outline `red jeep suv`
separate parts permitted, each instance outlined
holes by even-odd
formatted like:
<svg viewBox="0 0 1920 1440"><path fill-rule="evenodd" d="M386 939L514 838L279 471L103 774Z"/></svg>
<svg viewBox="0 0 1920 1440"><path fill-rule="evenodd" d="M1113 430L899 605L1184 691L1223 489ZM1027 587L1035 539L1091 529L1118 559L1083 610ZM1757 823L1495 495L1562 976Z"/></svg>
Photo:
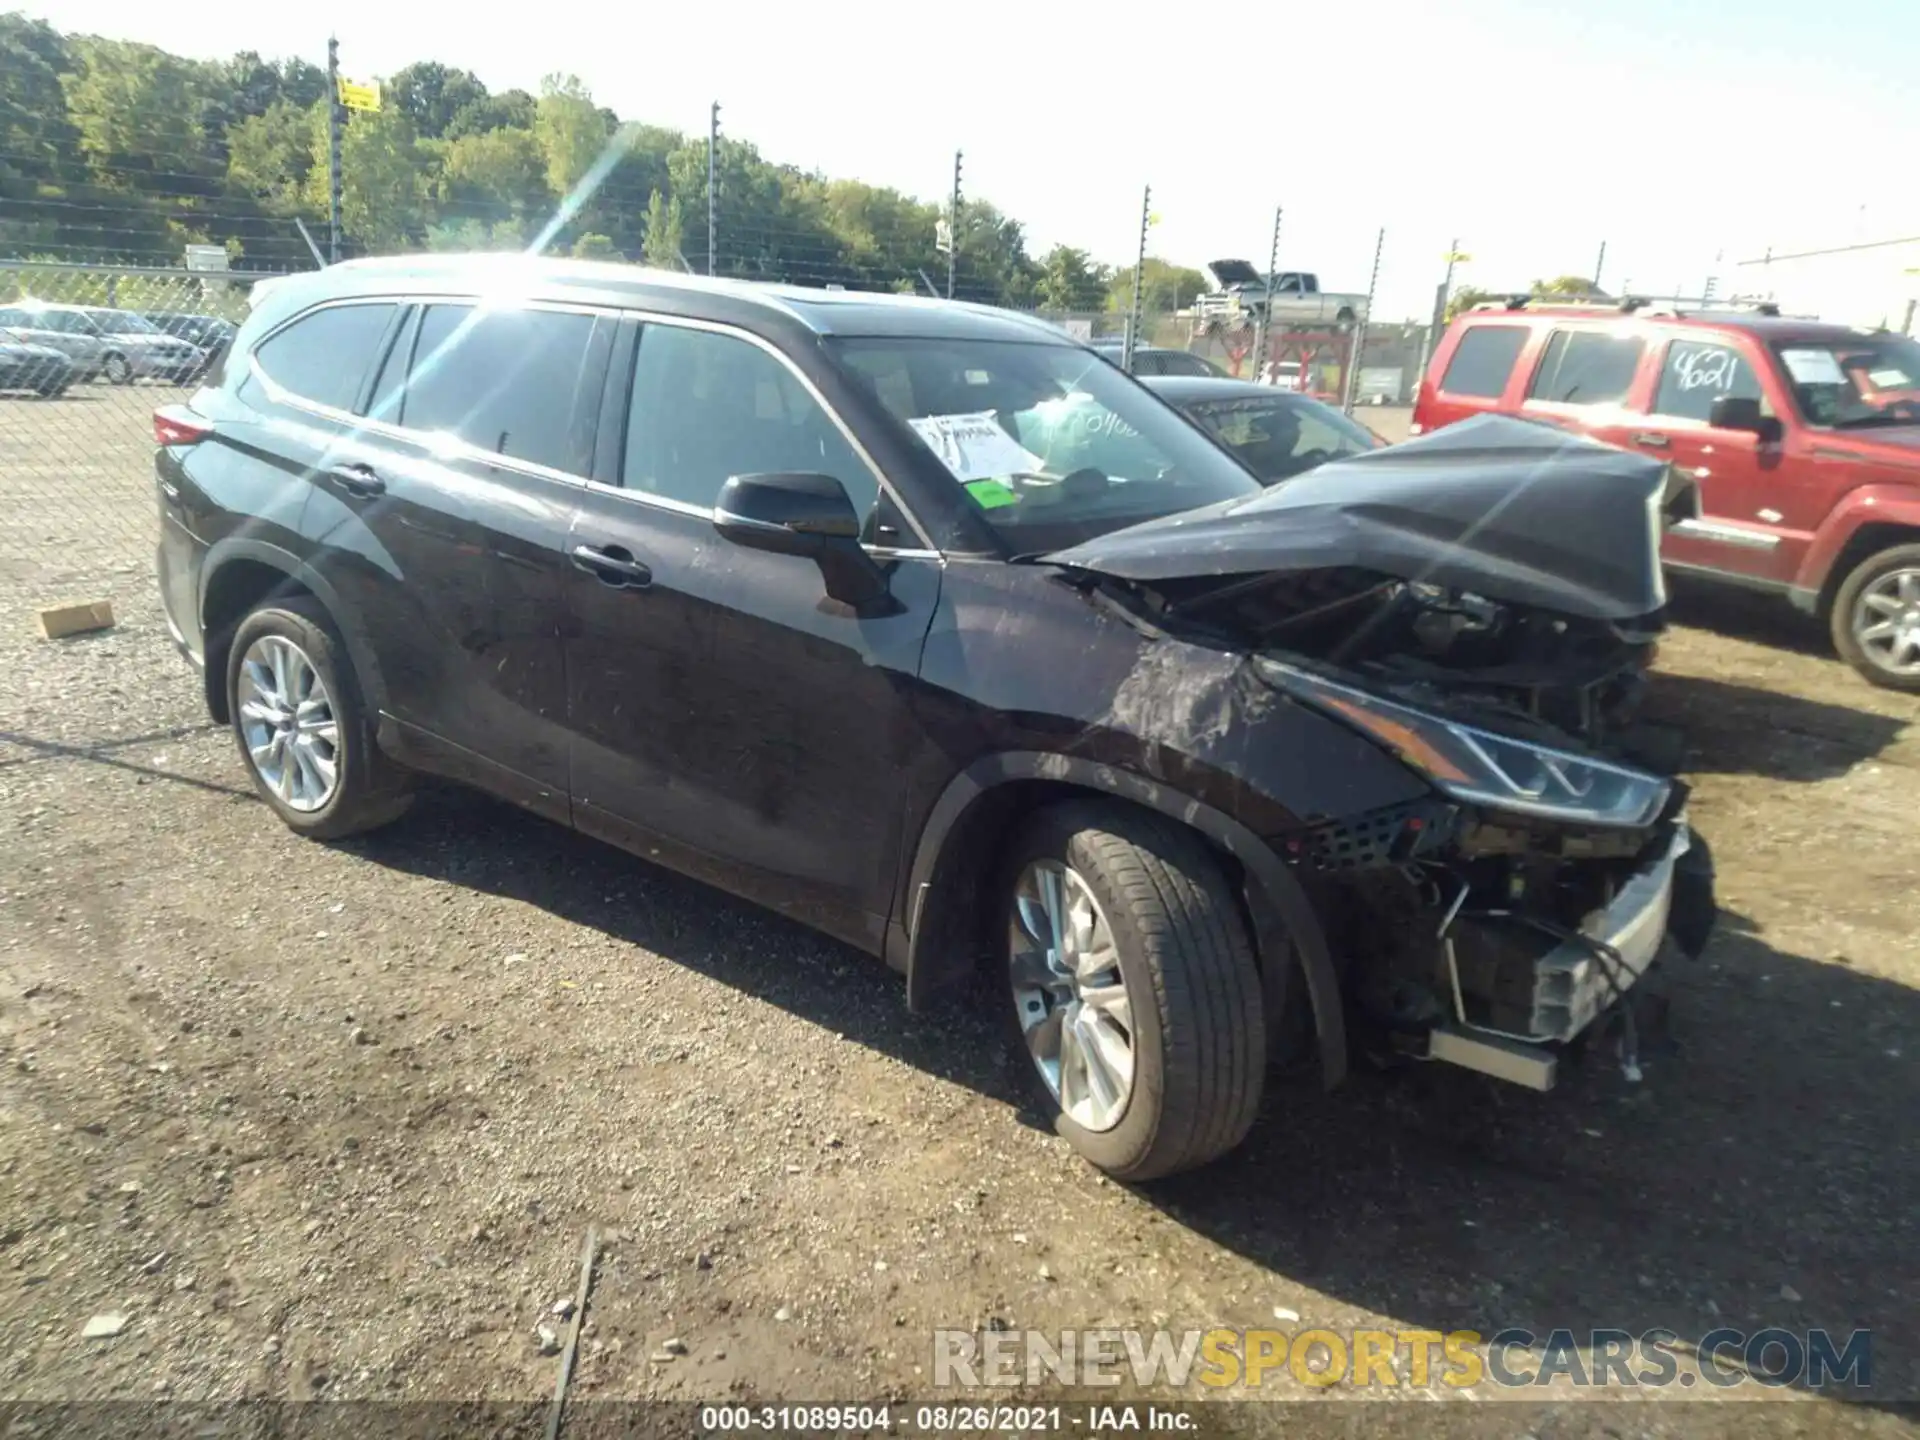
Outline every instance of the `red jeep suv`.
<svg viewBox="0 0 1920 1440"><path fill-rule="evenodd" d="M1619 305L1534 304L1518 299L1481 305L1453 320L1422 379L1411 428L1416 435L1487 411L1519 415L1670 461L1698 481L1701 515L1668 529L1662 554L1667 567L1781 594L1829 623L1837 651L1874 685L1920 693L1920 344L1905 336L1779 316L1775 308L1685 311L1622 300Z"/></svg>

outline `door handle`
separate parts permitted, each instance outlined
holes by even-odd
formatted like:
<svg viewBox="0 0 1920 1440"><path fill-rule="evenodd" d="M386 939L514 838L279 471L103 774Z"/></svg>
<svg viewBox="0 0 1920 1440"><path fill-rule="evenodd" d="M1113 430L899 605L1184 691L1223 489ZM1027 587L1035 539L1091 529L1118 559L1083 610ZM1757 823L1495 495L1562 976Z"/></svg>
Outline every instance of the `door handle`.
<svg viewBox="0 0 1920 1440"><path fill-rule="evenodd" d="M574 546L571 555L574 566L614 588L645 588L651 584L652 575L649 567L619 546L595 547L582 544Z"/></svg>
<svg viewBox="0 0 1920 1440"><path fill-rule="evenodd" d="M1656 448L1666 448L1669 444L1668 435L1656 432L1640 432L1633 436L1634 442L1639 445Z"/></svg>
<svg viewBox="0 0 1920 1440"><path fill-rule="evenodd" d="M387 484L369 467L362 464L342 464L325 472L338 488L353 496L360 498L371 498L384 494Z"/></svg>

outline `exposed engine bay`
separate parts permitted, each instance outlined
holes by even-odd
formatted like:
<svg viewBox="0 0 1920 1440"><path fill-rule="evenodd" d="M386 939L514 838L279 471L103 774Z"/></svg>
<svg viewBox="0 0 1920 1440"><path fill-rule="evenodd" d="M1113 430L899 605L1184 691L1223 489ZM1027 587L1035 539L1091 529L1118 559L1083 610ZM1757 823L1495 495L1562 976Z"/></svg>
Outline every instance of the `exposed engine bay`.
<svg viewBox="0 0 1920 1440"><path fill-rule="evenodd" d="M1686 823L1681 738L1636 721L1666 616L1660 530L1698 507L1692 481L1657 461L1525 422L1484 416L1409 442L1330 463L1253 498L1129 527L1046 557L1085 589L1148 630L1240 656L1268 689L1359 731L1427 781L1429 795L1358 815L1308 816L1268 841L1300 879L1322 923L1355 1031L1380 1036L1387 1051L1454 1062L1543 1090L1552 1086L1556 1051L1621 1016L1623 1068L1638 1075L1630 991L1666 952L1700 953L1714 920L1710 860Z"/></svg>
<svg viewBox="0 0 1920 1440"><path fill-rule="evenodd" d="M1608 752L1626 743L1664 621L1658 614L1627 623L1563 616L1462 591L1351 569L1165 582L1138 590L1140 602L1163 625L1186 625L1253 652L1283 652L1294 659L1325 664L1348 678L1418 706L1448 708L1481 725Z"/></svg>

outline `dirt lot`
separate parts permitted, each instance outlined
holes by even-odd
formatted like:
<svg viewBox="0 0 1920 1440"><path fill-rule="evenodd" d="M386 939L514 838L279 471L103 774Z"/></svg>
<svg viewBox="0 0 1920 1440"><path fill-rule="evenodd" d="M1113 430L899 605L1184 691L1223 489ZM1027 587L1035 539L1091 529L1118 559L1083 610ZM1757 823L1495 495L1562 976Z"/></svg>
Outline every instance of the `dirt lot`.
<svg viewBox="0 0 1920 1440"><path fill-rule="evenodd" d="M228 735L207 725L193 674L171 653L144 568L144 491L138 423L156 391L0 413L0 600L0 1397L542 1397L556 1375L533 1330L575 1280L586 1227L608 1230L575 1385L583 1397L925 1397L933 1328L1293 1325L1459 1328L1873 1328L1872 1402L1638 1408L1582 1406L1530 1434L1754 1433L1760 1413L1793 1412L1793 1433L1909 1433L1888 1402L1919 1396L1920 1197L1920 898L1920 705L1858 683L1793 620L1764 607L1691 599L1663 661L1656 710L1691 727L1696 824L1714 842L1727 916L1706 960L1673 976L1672 1033L1637 1086L1598 1066L1543 1098L1443 1069L1358 1078L1335 1096L1279 1087L1245 1152L1203 1174L1137 1192L1102 1180L1035 1122L980 1010L910 1018L895 980L874 962L733 901L473 795L434 792L393 831L334 848L295 840L250 796ZM82 575L116 600L118 629L65 643L35 637L30 605L66 594ZM123 548L49 566L40 545L87 534L21 507L53 486ZM1369 1407L1369 1428L1488 1430L1488 1406ZM117 1339L83 1340L82 1326L105 1311L129 1317Z"/></svg>

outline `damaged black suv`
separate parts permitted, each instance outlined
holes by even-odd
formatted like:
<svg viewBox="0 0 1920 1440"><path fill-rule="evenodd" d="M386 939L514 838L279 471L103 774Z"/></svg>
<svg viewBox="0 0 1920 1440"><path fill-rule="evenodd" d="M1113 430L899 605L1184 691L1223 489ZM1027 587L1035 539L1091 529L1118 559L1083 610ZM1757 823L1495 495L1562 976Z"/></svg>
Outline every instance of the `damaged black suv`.
<svg viewBox="0 0 1920 1440"><path fill-rule="evenodd" d="M267 287L207 388L156 415L160 582L169 619L263 799L298 833L328 840L394 820L419 772L453 777L781 911L886 959L917 1009L985 968L1021 1055L1064 1134L1094 1163L1132 1180L1194 1167L1234 1147L1254 1120L1270 1061L1313 1043L1330 1084L1356 1048L1453 1063L1546 1089L1562 1048L1596 1030L1667 950L1699 951L1712 920L1711 877L1688 833L1685 786L1632 753L1632 712L1663 618L1659 529L1688 499L1658 462L1492 417L1333 464L1271 491L1144 387L1039 321L962 304L718 282L586 262L442 256L352 262Z"/></svg>

